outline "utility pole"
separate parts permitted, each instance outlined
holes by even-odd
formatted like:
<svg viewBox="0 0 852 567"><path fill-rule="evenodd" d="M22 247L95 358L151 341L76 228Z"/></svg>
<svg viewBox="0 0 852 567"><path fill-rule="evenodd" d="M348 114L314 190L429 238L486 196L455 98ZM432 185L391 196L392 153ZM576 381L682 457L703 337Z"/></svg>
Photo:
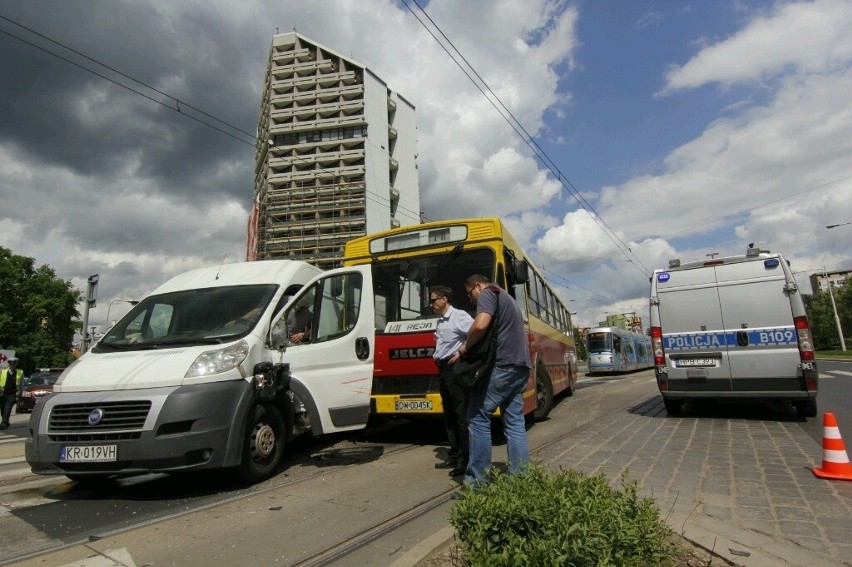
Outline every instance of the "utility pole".
<svg viewBox="0 0 852 567"><path fill-rule="evenodd" d="M88 277L87 284L86 301L84 307L83 325L81 330L80 351L81 356L86 352L87 342L87 334L89 313L89 309L96 306L97 292L97 286L99 278L99 273Z"/></svg>
<svg viewBox="0 0 852 567"><path fill-rule="evenodd" d="M833 313L840 341L842 351L847 351L846 347L845 340L843 335L841 323L837 310L835 300L833 294L831 282L828 280L828 276L824 266L823 273L825 278L829 293L833 311Z"/></svg>

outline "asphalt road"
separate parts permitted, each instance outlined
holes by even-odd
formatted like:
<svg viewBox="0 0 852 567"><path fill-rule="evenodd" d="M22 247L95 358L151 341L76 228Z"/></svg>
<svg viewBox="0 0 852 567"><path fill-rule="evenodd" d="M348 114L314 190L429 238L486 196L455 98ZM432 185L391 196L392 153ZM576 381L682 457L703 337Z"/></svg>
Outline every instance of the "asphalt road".
<svg viewBox="0 0 852 567"><path fill-rule="evenodd" d="M817 365L820 375L818 401L818 418L808 420L801 425L813 439L821 443L823 432L822 419L824 412L831 412L835 414L842 435L848 448L852 447L852 361L818 360Z"/></svg>
<svg viewBox="0 0 852 567"><path fill-rule="evenodd" d="M789 406L766 404L707 404L680 418L667 418L656 393L652 371L607 377L582 377L574 397L561 399L549 418L528 430L531 444L550 442L569 432L576 432L540 456L552 464L617 474L620 467L628 465L634 476L646 468L642 482L676 512L687 494L696 500L684 509L682 521L697 537L730 538L732 550L749 549L753 557L745 565L761 565L756 558L774 549L788 552L786 564L799 564L795 549L806 555L830 550L832 557L847 557L852 565L852 549L842 543L852 539L848 526L851 482L837 487L832 481L815 481L808 467L819 463L823 411L835 411L847 444L852 440L852 363L820 361L819 418L799 419ZM0 563L52 546L85 538L131 551L137 565L161 564L166 552L156 544L178 520L189 542L196 523L223 521L226 525L205 527L195 538L210 539L209 531L225 533L235 519L209 512L257 501L256 510L272 510L264 502L289 502L296 497L303 507L295 516L288 512L286 531L252 535L252 541L231 541L234 553L247 544L256 558L258 545L278 549L281 532L309 547L324 533L315 533L320 519L331 521L350 512L355 498L368 510L380 499L398 507L418 493L439 493L453 485L445 475L431 468L445 453L440 423L399 422L355 436L310 440L289 447L290 464L276 478L255 487L243 487L219 475L168 476L155 475L125 480L93 490L58 477L29 476L21 459L27 416L12 416L13 427L0 433L0 542ZM360 551L358 564L400 565L387 549L415 550L418 536L437 544L447 527L445 506L425 524L373 543ZM779 450L771 470L753 467L764 455L763 441L755 445L753 458L740 455L744 440L776 439ZM323 468L329 471L344 470L343 482L352 484L334 488L346 498L337 509L323 477L310 476ZM365 459L335 459L363 442L382 449ZM695 478L691 458L711 468L728 458L731 464L708 476ZM69 551L26 563L34 565L66 565L75 555ZM749 477L787 470L784 486L772 487L776 479L739 478L746 467ZM838 528L823 525L824 503L833 501L831 514L840 514ZM308 496L288 483L302 480L322 492ZM711 442L729 450L724 454L703 454ZM214 560L198 548L193 566ZM680 473L669 467L674 455L686 468ZM757 500L737 490L765 492L765 496ZM505 447L497 445L494 460L504 459ZM129 532L139 537L122 536L124 527L141 526ZM757 530L751 539L737 537L751 528ZM80 552L92 553L98 546L91 542ZM321 512L312 512L314 504L324 506ZM672 444L680 436L685 444ZM393 453L406 446L407 453Z"/></svg>

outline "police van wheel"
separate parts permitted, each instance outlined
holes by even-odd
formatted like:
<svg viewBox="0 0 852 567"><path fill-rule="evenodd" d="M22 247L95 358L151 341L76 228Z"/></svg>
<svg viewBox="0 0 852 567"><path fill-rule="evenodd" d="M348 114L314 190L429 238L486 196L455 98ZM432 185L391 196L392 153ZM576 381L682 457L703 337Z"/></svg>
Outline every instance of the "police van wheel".
<svg viewBox="0 0 852 567"><path fill-rule="evenodd" d="M667 414L673 416L677 416L681 414L683 405L681 401L677 400L667 399L664 398L664 404Z"/></svg>
<svg viewBox="0 0 852 567"><path fill-rule="evenodd" d="M809 400L796 402L795 401L794 405L800 418L817 417L817 403L815 399L807 399Z"/></svg>
<svg viewBox="0 0 852 567"><path fill-rule="evenodd" d="M241 479L250 483L256 483L267 479L275 473L282 460L284 452L285 427L283 418L278 410L262 405L257 405L250 414L247 424L242 460L238 468L238 473Z"/></svg>
<svg viewBox="0 0 852 567"><path fill-rule="evenodd" d="M539 365L536 372L536 404L534 412L534 420L539 421L545 419L552 409L553 403L553 395L552 384L549 376L542 366Z"/></svg>

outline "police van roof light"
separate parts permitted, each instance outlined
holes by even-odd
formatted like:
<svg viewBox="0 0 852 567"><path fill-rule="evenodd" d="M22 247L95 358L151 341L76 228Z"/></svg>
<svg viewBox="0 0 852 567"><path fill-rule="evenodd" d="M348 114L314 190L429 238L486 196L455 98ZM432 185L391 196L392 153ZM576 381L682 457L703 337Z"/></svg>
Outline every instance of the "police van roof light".
<svg viewBox="0 0 852 567"><path fill-rule="evenodd" d="M673 259L669 261L669 268L676 268L680 267L680 260L678 259Z"/></svg>
<svg viewBox="0 0 852 567"><path fill-rule="evenodd" d="M753 243L749 243L746 253L746 257L752 257L757 256L762 253L769 253L770 251L766 242L758 241Z"/></svg>

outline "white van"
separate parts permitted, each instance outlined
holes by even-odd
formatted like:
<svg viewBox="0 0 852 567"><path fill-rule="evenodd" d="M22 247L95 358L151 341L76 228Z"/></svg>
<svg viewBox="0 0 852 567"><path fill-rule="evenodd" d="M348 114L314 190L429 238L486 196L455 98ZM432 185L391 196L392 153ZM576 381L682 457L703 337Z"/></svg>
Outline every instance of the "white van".
<svg viewBox="0 0 852 567"><path fill-rule="evenodd" d="M26 458L34 473L64 475L77 480L91 480L116 475L235 468L244 480L255 483L273 475L282 460L285 441L306 430L316 435L363 428L368 420L373 372L374 332L373 292L369 267L354 267L324 272L304 262L280 260L238 263L196 270L172 278L139 303L95 345L64 372L55 386L55 393L44 398L33 411L25 446ZM291 345L287 324L297 309L308 313L305 339Z"/></svg>
<svg viewBox="0 0 852 567"><path fill-rule="evenodd" d="M651 332L657 383L668 414L679 414L684 401L703 398L792 401L801 417L816 417L818 376L809 326L801 294L788 263L781 255L770 253L763 243L749 244L746 255L713 259L681 265L678 260L671 261L668 269L656 269L651 279L650 302Z"/></svg>

